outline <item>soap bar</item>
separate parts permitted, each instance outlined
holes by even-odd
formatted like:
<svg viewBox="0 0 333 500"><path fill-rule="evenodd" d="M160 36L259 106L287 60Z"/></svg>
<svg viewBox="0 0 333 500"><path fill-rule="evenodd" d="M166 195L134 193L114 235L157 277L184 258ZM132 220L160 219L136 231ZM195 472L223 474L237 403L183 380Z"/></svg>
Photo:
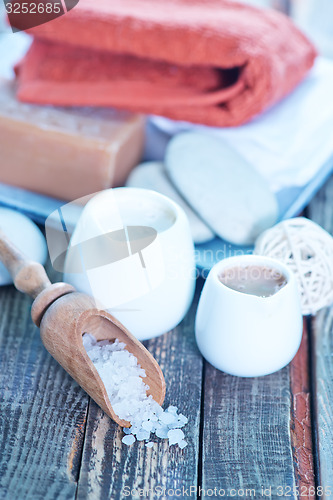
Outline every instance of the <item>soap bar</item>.
<svg viewBox="0 0 333 500"><path fill-rule="evenodd" d="M144 118L139 115L107 109L81 108L54 108L50 106L37 106L19 103L15 96L15 87L12 82L0 80L0 149L1 153L0 182L14 185L51 196L67 200L71 200L111 187L123 184L132 168L140 161L144 143Z"/></svg>

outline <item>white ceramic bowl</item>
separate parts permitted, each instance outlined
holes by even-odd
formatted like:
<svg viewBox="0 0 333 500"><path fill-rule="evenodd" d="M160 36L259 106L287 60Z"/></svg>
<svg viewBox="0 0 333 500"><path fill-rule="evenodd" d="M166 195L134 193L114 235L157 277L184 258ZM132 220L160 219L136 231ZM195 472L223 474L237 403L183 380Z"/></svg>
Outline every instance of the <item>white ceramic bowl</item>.
<svg viewBox="0 0 333 500"><path fill-rule="evenodd" d="M184 212L175 202L156 192L144 189L132 188L118 188L103 191L92 198L84 208L71 239L71 247L80 248L83 267L82 272L70 272L77 266L79 253L68 251L65 266L65 280L73 285L80 291L90 294L129 329L138 339L143 340L157 336L175 327L184 317L193 299L195 284L195 271L194 248L188 221Z"/></svg>
<svg viewBox="0 0 333 500"><path fill-rule="evenodd" d="M243 255L222 260L213 267L209 274L201 294L196 317L196 323L195 327L197 344L203 356L215 367L229 374L245 377L253 377L266 375L275 372L289 363L296 354L300 344L302 335L302 317L299 293L295 277L287 266L271 258L251 255ZM236 291L221 283L219 276L224 268L251 265L267 266L277 270L286 277L287 284L271 297L260 297Z"/></svg>

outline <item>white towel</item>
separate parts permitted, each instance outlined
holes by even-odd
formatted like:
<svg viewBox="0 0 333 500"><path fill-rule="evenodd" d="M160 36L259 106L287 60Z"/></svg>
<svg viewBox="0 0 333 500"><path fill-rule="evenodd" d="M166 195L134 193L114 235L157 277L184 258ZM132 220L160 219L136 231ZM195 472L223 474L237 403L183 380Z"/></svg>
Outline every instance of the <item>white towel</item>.
<svg viewBox="0 0 333 500"><path fill-rule="evenodd" d="M278 104L249 123L240 127L224 128L214 128L173 121L162 117L151 117L152 122L155 126L171 135L187 130L195 130L221 137L229 142L231 146L247 159L269 181L271 188L275 191L291 186L303 186L308 183L331 157L333 167L333 61L318 57L314 67L304 81L288 96Z"/></svg>

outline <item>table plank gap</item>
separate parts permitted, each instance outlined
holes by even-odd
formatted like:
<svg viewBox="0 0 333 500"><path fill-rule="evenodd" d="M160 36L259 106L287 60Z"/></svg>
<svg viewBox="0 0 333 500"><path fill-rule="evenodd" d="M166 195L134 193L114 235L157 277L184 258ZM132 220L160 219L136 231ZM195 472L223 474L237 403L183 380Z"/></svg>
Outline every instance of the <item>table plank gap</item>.
<svg viewBox="0 0 333 500"><path fill-rule="evenodd" d="M331 306L320 311L312 321L312 358L314 374L314 387L315 391L314 414L315 435L317 443L318 463L318 488L323 488L320 491L322 499L331 498L333 491L333 382L333 365L332 361L333 345L333 307ZM309 205L308 214L310 218L319 224L331 234L333 234L333 177L331 177L324 187L320 190L315 198Z"/></svg>
<svg viewBox="0 0 333 500"><path fill-rule="evenodd" d="M314 355L313 356L314 351L313 340L314 336L313 323L313 317L309 315L306 319L307 323L308 336L309 348L309 377L310 393L310 397L311 423L312 441L313 459L314 473L315 487L317 488L320 475L319 466L318 441L318 437L316 421L317 408L316 389L316 359Z"/></svg>
<svg viewBox="0 0 333 500"><path fill-rule="evenodd" d="M82 464L83 456L84 443L86 438L88 417L90 405L92 400L88 395L88 400L85 423L82 434L82 445L79 453L77 453L77 466L76 483L78 483ZM75 500L77 500L78 494L78 488L76 488L75 495Z"/></svg>
<svg viewBox="0 0 333 500"><path fill-rule="evenodd" d="M205 401L204 396L205 383L206 371L206 362L207 361L203 360L202 369L201 395L200 408L200 417L199 434L198 439L199 443L198 462L198 471L197 494L197 499L200 500L199 492L202 487L203 467L203 445L204 423L204 405Z"/></svg>

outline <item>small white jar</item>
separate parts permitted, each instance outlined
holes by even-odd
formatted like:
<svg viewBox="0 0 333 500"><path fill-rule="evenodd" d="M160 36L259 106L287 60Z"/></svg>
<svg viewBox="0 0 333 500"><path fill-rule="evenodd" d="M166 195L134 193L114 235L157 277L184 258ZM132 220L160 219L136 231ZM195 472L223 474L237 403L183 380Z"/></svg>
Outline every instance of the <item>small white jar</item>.
<svg viewBox="0 0 333 500"><path fill-rule="evenodd" d="M136 188L117 188L103 191L92 198L84 207L71 239L66 259L64 280L72 285L78 290L93 296L98 303L116 317L132 333L140 340L152 338L164 333L175 327L183 318L188 310L193 298L195 286L195 269L194 248L188 221L184 211L172 200L154 191ZM80 250L82 265L81 272L72 272L78 265L78 251L70 251L74 248Z"/></svg>
<svg viewBox="0 0 333 500"><path fill-rule="evenodd" d="M201 294L197 311L195 328L198 347L204 357L215 367L229 374L244 377L255 377L270 374L284 367L293 359L299 348L302 336L302 317L299 293L295 276L288 267L274 259L266 257L250 255L243 255L222 260L213 267L209 274ZM224 269L247 265L266 266L283 274L287 283L278 291L269 297L261 297L237 291L228 287L220 281L219 277Z"/></svg>

